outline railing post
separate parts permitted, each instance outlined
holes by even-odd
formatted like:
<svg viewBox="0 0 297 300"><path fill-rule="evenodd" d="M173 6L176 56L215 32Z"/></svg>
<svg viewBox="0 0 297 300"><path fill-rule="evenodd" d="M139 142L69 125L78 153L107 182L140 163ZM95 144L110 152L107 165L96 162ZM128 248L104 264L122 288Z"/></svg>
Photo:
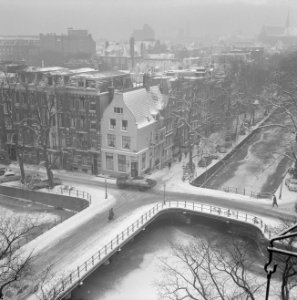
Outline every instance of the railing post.
<svg viewBox="0 0 297 300"><path fill-rule="evenodd" d="M144 221L143 223L143 214L141 217L141 222L143 226Z"/></svg>
<svg viewBox="0 0 297 300"><path fill-rule="evenodd" d="M210 214L212 214L212 206L210 206Z"/></svg>
<svg viewBox="0 0 297 300"><path fill-rule="evenodd" d="M238 210L237 212L237 220L238 218Z"/></svg>
<svg viewBox="0 0 297 300"><path fill-rule="evenodd" d="M79 279L80 277L80 267L78 265L77 270L77 275Z"/></svg>
<svg viewBox="0 0 297 300"><path fill-rule="evenodd" d="M185 199L184 206L186 209L186 201Z"/></svg>
<svg viewBox="0 0 297 300"><path fill-rule="evenodd" d="M65 286L63 278L62 280L62 290L63 292L65 290Z"/></svg>
<svg viewBox="0 0 297 300"><path fill-rule="evenodd" d="M201 204L201 212L203 212L203 204Z"/></svg>
<svg viewBox="0 0 297 300"><path fill-rule="evenodd" d="M94 256L92 256L92 264L94 267Z"/></svg>
<svg viewBox="0 0 297 300"><path fill-rule="evenodd" d="M117 235L117 246L119 243L119 235Z"/></svg>
<svg viewBox="0 0 297 300"><path fill-rule="evenodd" d="M107 245L105 245L105 255L107 255Z"/></svg>
<svg viewBox="0 0 297 300"><path fill-rule="evenodd" d="M69 281L72 285L72 273L70 273L69 277Z"/></svg>
<svg viewBox="0 0 297 300"><path fill-rule="evenodd" d="M110 245L112 251L113 248L113 241L111 239Z"/></svg>
<svg viewBox="0 0 297 300"><path fill-rule="evenodd" d="M101 258L101 254L99 249L98 251L98 260L102 259Z"/></svg>
<svg viewBox="0 0 297 300"><path fill-rule="evenodd" d="M246 223L247 221L247 212L246 214Z"/></svg>
<svg viewBox="0 0 297 300"><path fill-rule="evenodd" d="M87 262L85 262L85 271L87 271Z"/></svg>

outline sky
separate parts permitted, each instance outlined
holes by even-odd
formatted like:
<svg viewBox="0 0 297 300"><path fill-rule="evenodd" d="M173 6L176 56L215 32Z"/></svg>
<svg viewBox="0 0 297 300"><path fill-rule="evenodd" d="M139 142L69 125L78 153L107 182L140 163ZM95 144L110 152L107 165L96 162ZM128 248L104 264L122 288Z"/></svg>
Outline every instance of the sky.
<svg viewBox="0 0 297 300"><path fill-rule="evenodd" d="M0 0L1 15L0 22L0 35L32 35L51 32L66 33L68 26L77 29L87 29L97 39L103 38L112 39L128 39L134 29L141 28L145 23L150 25L155 31L158 38L174 37L182 30L192 36L201 36L214 35L218 36L239 34L250 35L258 34L263 25L284 25L289 11L292 26L297 26L297 0Z"/></svg>

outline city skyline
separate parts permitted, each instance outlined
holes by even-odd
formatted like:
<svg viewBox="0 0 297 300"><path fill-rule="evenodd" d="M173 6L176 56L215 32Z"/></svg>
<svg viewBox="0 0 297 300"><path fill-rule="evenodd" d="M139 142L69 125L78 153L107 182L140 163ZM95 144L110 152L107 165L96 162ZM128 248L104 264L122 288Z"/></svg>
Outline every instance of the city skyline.
<svg viewBox="0 0 297 300"><path fill-rule="evenodd" d="M157 38L174 38L183 30L187 36L198 37L208 35L214 36L237 35L255 36L260 32L263 25L284 26L289 11L292 26L296 25L297 4L290 0L284 1L248 0L212 0L206 2L189 0L182 3L180 0L149 1L145 0L139 1L131 0L119 1L115 0L111 1L102 0L98 1L88 0L83 2L76 0L49 1L45 0L38 1L34 0L21 1L17 0L12 1L0 0L3 16L0 21L0 35L36 35L40 33L56 32L57 34L65 33L68 27L79 28L86 28L95 38L124 39L129 38L135 28L141 28L143 24L147 23L155 30ZM12 17L19 21L11 22ZM164 15L166 9L168 13Z"/></svg>

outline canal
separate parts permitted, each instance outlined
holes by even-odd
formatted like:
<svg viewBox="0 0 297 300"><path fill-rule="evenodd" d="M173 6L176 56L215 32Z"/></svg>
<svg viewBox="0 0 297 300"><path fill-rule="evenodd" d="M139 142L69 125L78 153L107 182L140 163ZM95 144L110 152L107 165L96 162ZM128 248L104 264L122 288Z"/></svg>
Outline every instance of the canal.
<svg viewBox="0 0 297 300"><path fill-rule="evenodd" d="M292 137L286 130L288 129L277 126L261 128L245 143L238 147L234 154L226 161L220 169L204 182L203 186L216 189L221 189L225 186L235 190L237 188L239 192L243 193L243 187L248 192L273 194L280 184L287 170L292 163L285 155L289 149L290 144L289 142ZM274 114L265 125L274 124L290 125L290 120L283 120L287 118L282 114Z"/></svg>
<svg viewBox="0 0 297 300"><path fill-rule="evenodd" d="M191 216L191 224L187 224L185 216L181 214L168 214L160 217L143 232L138 235L133 242L128 244L118 253L113 256L109 265L102 266L84 281L83 285L75 290L72 294L71 299L80 300L158 300L158 283L163 279L164 275L161 269L161 265L160 258L169 257L172 255L171 243L186 243L198 237L209 242L215 241L216 245L220 247L231 243L233 239L249 241L251 246L250 261L253 266L253 272L257 273L257 276L265 276L263 269L265 259L262 255L263 251L260 239L257 232L250 227L244 224L232 224L225 221L211 219L201 216Z"/></svg>

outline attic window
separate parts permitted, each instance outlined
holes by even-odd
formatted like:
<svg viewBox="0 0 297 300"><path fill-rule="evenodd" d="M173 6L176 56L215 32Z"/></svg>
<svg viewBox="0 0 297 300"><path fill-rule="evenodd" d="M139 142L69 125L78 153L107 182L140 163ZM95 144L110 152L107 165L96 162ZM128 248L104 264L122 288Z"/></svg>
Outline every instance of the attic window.
<svg viewBox="0 0 297 300"><path fill-rule="evenodd" d="M121 114L123 114L123 108L119 107L114 107L114 113Z"/></svg>

